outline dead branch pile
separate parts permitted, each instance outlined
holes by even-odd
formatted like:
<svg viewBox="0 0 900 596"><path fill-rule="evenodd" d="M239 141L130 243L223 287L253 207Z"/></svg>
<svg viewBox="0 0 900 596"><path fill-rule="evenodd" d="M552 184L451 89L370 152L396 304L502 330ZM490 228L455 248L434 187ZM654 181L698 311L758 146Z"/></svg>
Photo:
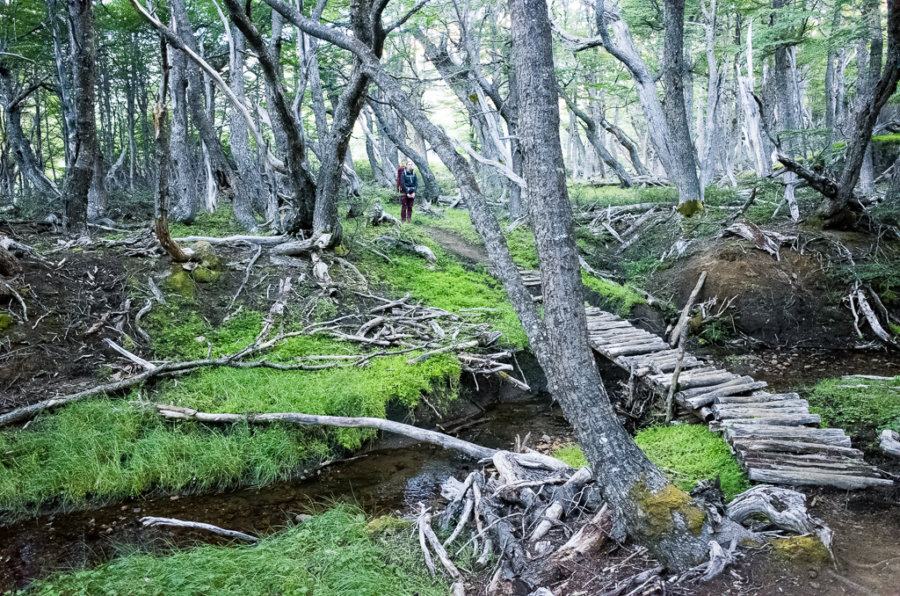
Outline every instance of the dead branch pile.
<svg viewBox="0 0 900 596"><path fill-rule="evenodd" d="M897 322L895 318L891 316L878 295L871 287L864 288L857 282L849 294L843 300L848 303L854 318L854 327L859 338L864 337L859 326L860 317L867 323L874 334L885 344L894 346L898 344L898 339L884 328L892 329L892 324ZM872 302L868 302L870 297Z"/></svg>
<svg viewBox="0 0 900 596"><path fill-rule="evenodd" d="M540 589L542 594L555 594L544 586L570 576L582 562L582 558L605 547L616 548L623 546L614 540L615 513L604 502L601 488L595 484L588 468L574 469L546 457L534 461L534 454L496 451L480 470L470 473L462 482L451 477L442 485L442 496L449 502L442 512L422 508L416 521L421 546L430 572L436 573L435 559L454 581L464 576L461 570L494 569L488 593L503 593L502 582L527 587L527 593ZM817 535L827 549L831 542L831 532L821 521L809 516L805 507L805 496L789 489L764 485L757 486L736 498L726 510L722 505L720 491L711 483L703 483L691 495L706 503L715 541L710 542L710 561L664 581L669 585L709 580L718 575L739 556L737 545L749 540L758 543L784 533ZM617 583L616 588L630 586L629 590L661 580L662 568L656 567ZM752 532L739 524L755 524ZM432 528L432 520L437 521L439 533Z"/></svg>

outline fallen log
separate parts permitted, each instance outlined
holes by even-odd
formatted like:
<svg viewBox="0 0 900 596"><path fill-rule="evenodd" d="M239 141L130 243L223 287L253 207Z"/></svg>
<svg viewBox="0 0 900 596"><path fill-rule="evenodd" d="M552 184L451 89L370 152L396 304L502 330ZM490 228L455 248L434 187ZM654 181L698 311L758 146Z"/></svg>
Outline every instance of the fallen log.
<svg viewBox="0 0 900 596"><path fill-rule="evenodd" d="M267 236L245 235L234 235L223 237L197 236L190 236L175 238L171 239L179 243L202 242L207 242L214 245L233 244L277 245L291 240L290 236Z"/></svg>
<svg viewBox="0 0 900 596"><path fill-rule="evenodd" d="M200 522L187 521L170 518L146 516L139 519L143 527L150 527L163 526L178 527L203 530L211 532L231 538L246 540L252 542L258 542L259 538L238 531L225 529L217 526Z"/></svg>

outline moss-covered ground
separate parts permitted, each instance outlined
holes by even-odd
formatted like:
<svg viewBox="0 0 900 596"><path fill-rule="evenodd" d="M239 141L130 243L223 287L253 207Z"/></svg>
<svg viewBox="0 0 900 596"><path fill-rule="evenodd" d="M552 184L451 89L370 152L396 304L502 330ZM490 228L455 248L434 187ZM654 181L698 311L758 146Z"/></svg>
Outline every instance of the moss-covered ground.
<svg viewBox="0 0 900 596"><path fill-rule="evenodd" d="M719 478L722 489L728 499L749 488L749 481L730 452L728 445L720 436L699 425L676 425L667 427L649 427L638 432L635 436L635 441L652 462L658 465L676 486L685 491L692 490L700 480ZM569 445L556 452L556 456L575 467L589 465L578 445Z"/></svg>
<svg viewBox="0 0 900 596"><path fill-rule="evenodd" d="M137 553L120 557L97 568L56 575L35 583L30 590L34 594L57 595L129 594L134 595L280 594L327 596L445 595L450 588L443 580L430 578L426 573L417 544L409 538L409 529L390 529L374 533L368 530L364 513L351 507L339 506L298 525L289 527L250 546L203 546L163 556Z"/></svg>

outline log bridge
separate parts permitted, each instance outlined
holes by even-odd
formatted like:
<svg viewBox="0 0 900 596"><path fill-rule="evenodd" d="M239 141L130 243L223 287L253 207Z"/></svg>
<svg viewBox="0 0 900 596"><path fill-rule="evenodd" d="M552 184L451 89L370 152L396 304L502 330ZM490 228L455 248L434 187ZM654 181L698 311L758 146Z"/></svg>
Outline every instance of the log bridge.
<svg viewBox="0 0 900 596"><path fill-rule="evenodd" d="M820 415L810 413L808 403L796 393L772 393L765 391L767 383L711 366L688 353L672 348L660 337L634 326L626 320L595 307L586 307L590 345L595 351L631 374L663 398L667 398L674 379L677 384L673 397L676 402L709 424L711 430L722 432L741 466L753 481L791 485L813 485L852 489L891 485L892 481L881 476L877 468L864 461L862 452L851 447L851 440L842 429L819 428Z"/></svg>

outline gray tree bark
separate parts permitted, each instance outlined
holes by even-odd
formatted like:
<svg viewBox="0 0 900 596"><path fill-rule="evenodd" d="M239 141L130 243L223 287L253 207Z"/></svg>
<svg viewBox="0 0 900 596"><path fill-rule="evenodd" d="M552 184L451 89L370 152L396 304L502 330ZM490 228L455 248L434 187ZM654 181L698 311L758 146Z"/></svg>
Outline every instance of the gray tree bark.
<svg viewBox="0 0 900 596"><path fill-rule="evenodd" d="M661 67L662 81L665 92L664 112L668 126L670 138L671 175L679 191L679 211L684 215L691 215L700 208L703 198L703 190L699 182L696 159L697 152L692 142L685 99L684 58L684 12L685 0L665 0L664 21L665 32L663 54Z"/></svg>
<svg viewBox="0 0 900 596"><path fill-rule="evenodd" d="M562 155L558 132L559 120L547 8L543 0L515 0L511 3L516 64L520 99L520 122L533 124L522 129L522 139L533 139L523 146L524 170L535 187L531 198L543 197L544 203L531 209L532 219L541 222L535 229L545 300L545 322L541 319L509 253L500 226L490 210L469 164L450 139L417 110L395 79L387 75L369 49L357 40L305 18L298 10L280 0L264 0L301 29L360 56L363 67L407 121L416 127L451 171L469 207L473 225L482 237L489 255L555 392L580 434L587 455L611 505L626 523L627 530L669 567L680 570L705 560L709 535L705 512L692 503L689 496L668 484L658 469L650 463L617 421L587 343L587 327L581 300L580 270L572 232L571 206L566 196L565 179L558 168Z"/></svg>
<svg viewBox="0 0 900 596"><path fill-rule="evenodd" d="M186 58L183 52L171 47L167 53L169 57L169 77L173 107L171 122L167 135L170 144L169 155L171 159L170 170L171 184L167 196L174 196L176 209L176 219L186 222L191 222L196 211L196 207L200 202L195 181L195 170L191 153L189 129L187 92L188 82L185 76Z"/></svg>
<svg viewBox="0 0 900 596"><path fill-rule="evenodd" d="M71 165L67 168L63 194L66 206L64 220L65 229L72 235L87 235L87 213L88 195L94 171L97 146L96 122L94 109L95 99L95 82L96 46L91 0L66 0L73 41L70 45L70 53L73 77L73 100L76 117L75 126L75 139Z"/></svg>

